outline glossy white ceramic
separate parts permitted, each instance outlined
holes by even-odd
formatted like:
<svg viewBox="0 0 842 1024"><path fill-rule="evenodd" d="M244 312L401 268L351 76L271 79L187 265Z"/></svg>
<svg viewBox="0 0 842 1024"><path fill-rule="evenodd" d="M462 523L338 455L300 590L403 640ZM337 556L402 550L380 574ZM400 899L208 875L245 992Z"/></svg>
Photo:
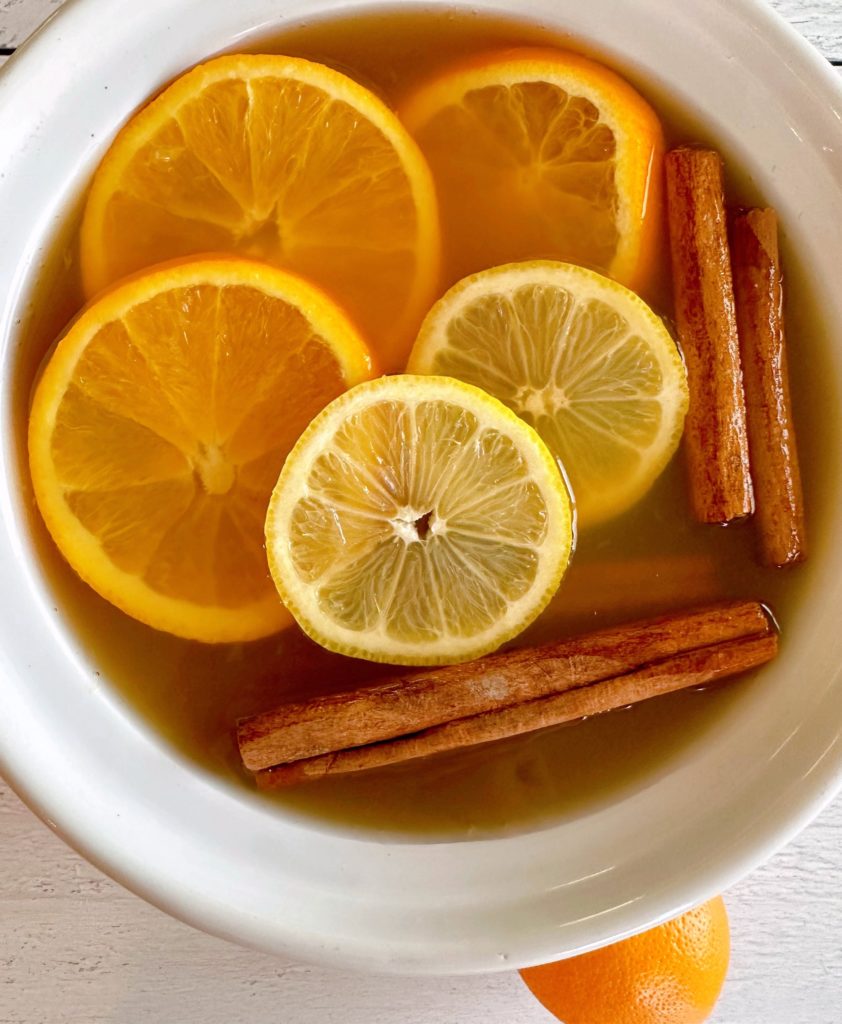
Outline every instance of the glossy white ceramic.
<svg viewBox="0 0 842 1024"><path fill-rule="evenodd" d="M203 774L173 752L111 693L64 622L34 557L25 522L11 422L11 372L19 326L53 228L129 112L166 81L198 59L294 21L358 6L354 0L150 0L116 7L111 0L73 0L0 74L0 206L4 227L0 258L0 335L2 342L0 538L0 768L27 802L70 842L104 870L157 905L203 929L264 949L366 970L449 973L507 969L585 950L652 925L725 888L791 838L828 800L842 782L842 537L828 510L842 507L839 422L827 423L828 464L837 466L813 521L813 556L797 621L789 623L784 653L758 686L748 689L715 736L693 744L610 800L554 827L509 838L457 843L387 842L303 824ZM470 9L512 13L569 31L644 74L655 88L696 112L750 172L785 223L789 244L798 250L829 337L829 358L815 380L842 407L842 295L838 272L842 260L842 90L818 55L759 0L471 0Z"/></svg>

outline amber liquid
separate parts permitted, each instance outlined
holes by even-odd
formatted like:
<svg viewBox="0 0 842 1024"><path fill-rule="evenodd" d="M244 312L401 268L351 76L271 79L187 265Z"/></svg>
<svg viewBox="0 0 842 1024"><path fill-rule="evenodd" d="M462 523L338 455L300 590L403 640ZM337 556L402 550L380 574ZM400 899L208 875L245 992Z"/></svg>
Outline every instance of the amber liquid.
<svg viewBox="0 0 842 1024"><path fill-rule="evenodd" d="M722 718L757 682L749 680L704 691L690 691L534 735L366 773L336 777L272 795L257 794L240 766L231 733L236 719L305 695L341 690L389 672L388 668L328 654L295 629L254 644L212 647L182 640L148 629L108 605L76 578L54 549L33 504L32 529L57 601L95 662L103 686L113 688L131 710L183 758L242 791L243 798L272 801L278 810L318 822L396 833L465 838L538 827L618 799L665 773L695 744L709 742ZM553 604L517 643L529 644L676 607L726 596L748 596L766 600L786 629L792 605L793 574L764 570L756 565L752 525L704 527L694 523L689 511L683 460L680 453L645 500L621 518L581 534L571 567ZM410 10L302 25L251 48L304 56L340 67L394 104L413 84L459 56L505 46L532 44L571 46L570 40L536 26L453 13ZM813 486L822 473L819 425L838 415L821 393L823 344L811 308L807 282L801 281L784 235L794 394L812 528L817 534L824 524ZM35 306L20 354L18 396L23 487L32 495L25 469L25 427L28 398L37 368L54 337L81 304L76 258L77 210L70 212L42 275L41 300ZM691 112L672 110L629 68L620 68L660 110L672 141L707 138ZM737 179L728 185L733 201L756 201L749 182ZM668 284L658 285L662 314L670 316ZM796 572L805 579L810 566Z"/></svg>

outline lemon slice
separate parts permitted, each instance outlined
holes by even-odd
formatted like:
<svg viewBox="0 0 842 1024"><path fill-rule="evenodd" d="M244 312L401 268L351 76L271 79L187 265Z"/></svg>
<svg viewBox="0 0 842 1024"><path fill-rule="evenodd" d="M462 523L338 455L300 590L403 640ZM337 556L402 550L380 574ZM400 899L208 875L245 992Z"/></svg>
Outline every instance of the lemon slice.
<svg viewBox="0 0 842 1024"><path fill-rule="evenodd" d="M181 636L208 642L244 641L272 633L291 623L270 579L262 540L265 511L284 458L314 415L348 387L371 376L368 348L345 316L327 297L302 279L264 264L224 256L165 265L120 285L84 310L57 345L43 371L34 396L29 425L30 468L38 506L59 549L78 574L103 597L143 623Z"/></svg>
<svg viewBox="0 0 842 1024"><path fill-rule="evenodd" d="M635 294L614 281L583 267L548 261L504 265L464 279L447 292L426 316L408 364L411 373L449 375L480 387L496 396L536 429L567 472L581 525L591 525L618 515L642 498L663 470L679 444L688 403L686 376L680 353L662 320Z"/></svg>
<svg viewBox="0 0 842 1024"><path fill-rule="evenodd" d="M306 430L287 459L273 494L266 522L266 543L271 571L284 603L310 637L331 650L369 660L408 664L435 664L469 660L492 650L521 631L540 613L556 590L567 565L573 544L572 510L564 482L549 451L534 431L498 401L476 388L446 378L397 376L360 384L330 404Z"/></svg>

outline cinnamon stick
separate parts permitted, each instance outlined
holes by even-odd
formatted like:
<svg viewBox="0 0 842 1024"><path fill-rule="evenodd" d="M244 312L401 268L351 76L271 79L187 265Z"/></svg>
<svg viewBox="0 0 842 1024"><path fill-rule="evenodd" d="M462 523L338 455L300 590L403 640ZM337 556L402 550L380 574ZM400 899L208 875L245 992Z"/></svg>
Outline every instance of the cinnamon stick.
<svg viewBox="0 0 842 1024"><path fill-rule="evenodd" d="M300 702L292 702L237 723L237 740L244 765L252 771L378 742L584 686L601 679L624 675L646 664L692 649L770 632L769 620L761 604L753 601L729 601L705 609L674 613L607 629L534 648L515 649L463 664L433 668L393 677L370 686Z"/></svg>
<svg viewBox="0 0 842 1024"><path fill-rule="evenodd" d="M762 561L773 566L786 566L803 560L806 555L804 502L791 405L784 323L781 268L778 246L777 218L774 210L766 208L744 211L734 218L732 236L732 257L737 319L742 355L752 471L757 509L756 515Z"/></svg>
<svg viewBox="0 0 842 1024"><path fill-rule="evenodd" d="M368 746L342 750L261 771L256 776L258 787L266 789L279 788L332 775L370 769L501 739L563 723L633 704L688 687L708 684L756 668L777 655L778 635L770 632L684 652L643 667L627 674L506 708L447 723L410 735Z"/></svg>
<svg viewBox="0 0 842 1024"><path fill-rule="evenodd" d="M721 157L714 151L680 146L666 155L666 175L669 231L677 330L687 367L690 402L684 436L694 514L703 523L725 523L751 514L754 508L741 363L728 244Z"/></svg>

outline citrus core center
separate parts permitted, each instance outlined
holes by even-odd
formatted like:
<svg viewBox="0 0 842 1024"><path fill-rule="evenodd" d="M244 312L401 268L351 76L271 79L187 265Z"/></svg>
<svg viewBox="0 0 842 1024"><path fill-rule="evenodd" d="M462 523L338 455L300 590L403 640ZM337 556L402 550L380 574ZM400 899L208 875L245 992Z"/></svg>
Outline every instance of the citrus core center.
<svg viewBox="0 0 842 1024"><path fill-rule="evenodd" d="M228 493L234 485L236 474L235 468L224 456L219 446L215 445L200 445L199 450L193 459L194 470L198 476L205 491L210 495L222 495Z"/></svg>

